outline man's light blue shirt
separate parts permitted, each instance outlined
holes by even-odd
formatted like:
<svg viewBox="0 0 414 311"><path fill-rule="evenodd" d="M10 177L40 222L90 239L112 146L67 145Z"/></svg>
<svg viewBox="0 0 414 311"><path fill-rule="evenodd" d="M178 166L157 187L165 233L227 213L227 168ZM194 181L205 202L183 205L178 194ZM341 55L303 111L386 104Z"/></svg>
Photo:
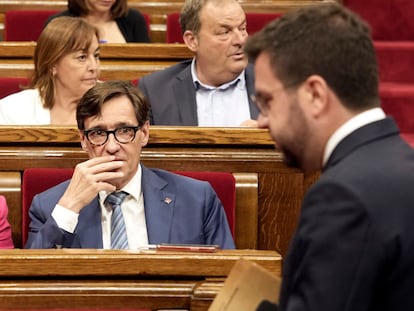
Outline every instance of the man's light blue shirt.
<svg viewBox="0 0 414 311"><path fill-rule="evenodd" d="M195 58L194 58L191 65L191 72L194 85L196 91L197 113L199 126L212 126L235 127L240 126L241 123L247 120L251 119L245 76L245 71L243 70L237 78L218 87L209 86L199 81L195 67Z"/></svg>

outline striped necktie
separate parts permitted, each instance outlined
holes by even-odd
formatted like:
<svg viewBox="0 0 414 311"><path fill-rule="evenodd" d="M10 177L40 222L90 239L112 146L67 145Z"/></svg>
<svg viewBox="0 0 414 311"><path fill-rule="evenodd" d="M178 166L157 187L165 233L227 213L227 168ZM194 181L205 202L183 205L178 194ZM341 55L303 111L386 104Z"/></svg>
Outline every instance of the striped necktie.
<svg viewBox="0 0 414 311"><path fill-rule="evenodd" d="M122 191L120 192L114 192L108 195L104 203L112 207L113 213L112 211L111 224L111 249L128 249L128 241L127 237L125 224L121 208L121 204L125 198L128 194Z"/></svg>

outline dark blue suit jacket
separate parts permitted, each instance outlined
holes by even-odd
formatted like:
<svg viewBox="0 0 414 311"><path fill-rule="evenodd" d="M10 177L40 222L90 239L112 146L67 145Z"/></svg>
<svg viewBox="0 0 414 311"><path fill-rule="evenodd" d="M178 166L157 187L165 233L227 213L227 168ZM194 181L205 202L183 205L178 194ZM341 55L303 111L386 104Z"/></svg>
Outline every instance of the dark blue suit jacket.
<svg viewBox="0 0 414 311"><path fill-rule="evenodd" d="M154 244L166 243L187 244L217 244L224 248L235 248L223 206L209 183L193 179L162 170L150 169L142 166L142 188L144 199L145 213L149 243ZM29 213L31 221L29 234L26 248L53 248L59 245L66 248L103 248L102 236L101 213L98 196L89 204L82 209L79 215L78 224L73 234L66 232L58 227L51 214L55 206L68 186L68 180L34 197ZM170 198L172 202L166 203L165 198Z"/></svg>
<svg viewBox="0 0 414 311"><path fill-rule="evenodd" d="M414 311L414 301L412 297L414 283L414 150L400 137L398 128L392 119L388 118L364 126L349 135L338 144L331 156L319 180L311 188L305 197L298 226L283 266L283 279L280 300L280 310L287 311L315 310L320 311Z"/></svg>
<svg viewBox="0 0 414 311"><path fill-rule="evenodd" d="M138 86L148 100L151 106L150 115L150 123L154 125L194 126L198 126L196 98L196 92L191 74L191 64L192 60L187 60L165 69L140 78ZM248 96L251 119L257 119L259 111L256 105L251 99L251 95L255 93L254 84L254 78L253 65L249 64L245 71L246 85Z"/></svg>

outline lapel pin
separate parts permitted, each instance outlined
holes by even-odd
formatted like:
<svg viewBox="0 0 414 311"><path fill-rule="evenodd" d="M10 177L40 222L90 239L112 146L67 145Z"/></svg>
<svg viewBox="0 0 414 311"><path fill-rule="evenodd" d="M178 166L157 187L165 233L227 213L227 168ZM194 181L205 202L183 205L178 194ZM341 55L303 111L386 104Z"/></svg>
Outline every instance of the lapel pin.
<svg viewBox="0 0 414 311"><path fill-rule="evenodd" d="M164 200L164 203L169 204L172 202L172 199L168 197L167 196Z"/></svg>

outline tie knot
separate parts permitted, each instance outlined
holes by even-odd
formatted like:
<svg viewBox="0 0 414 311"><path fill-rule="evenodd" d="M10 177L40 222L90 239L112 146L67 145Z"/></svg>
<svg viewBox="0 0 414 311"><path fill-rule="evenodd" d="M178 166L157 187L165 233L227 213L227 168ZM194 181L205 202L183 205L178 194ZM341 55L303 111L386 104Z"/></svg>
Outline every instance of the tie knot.
<svg viewBox="0 0 414 311"><path fill-rule="evenodd" d="M112 208L113 209L114 209L119 206L120 206L123 201L128 194L126 192L122 191L118 192L113 192L109 194L105 200L105 203L109 204Z"/></svg>

